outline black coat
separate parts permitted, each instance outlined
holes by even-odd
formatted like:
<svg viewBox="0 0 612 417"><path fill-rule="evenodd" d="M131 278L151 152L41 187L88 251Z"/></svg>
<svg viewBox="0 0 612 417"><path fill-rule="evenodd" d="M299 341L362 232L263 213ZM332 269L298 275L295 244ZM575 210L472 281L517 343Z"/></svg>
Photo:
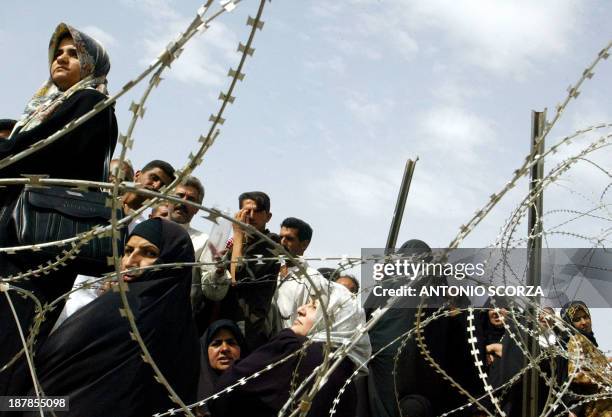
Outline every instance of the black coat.
<svg viewBox="0 0 612 417"><path fill-rule="evenodd" d="M70 412L61 415L79 417L84 416L143 417L177 406L168 397L166 389L155 380L151 366L143 361L140 347L131 337L128 321L118 312L122 305L118 292L109 291L70 316L47 340L35 358L39 381L47 396L68 396L70 400ZM160 371L181 399L188 405L196 401L200 361L200 345L192 315L190 300L191 268L150 271L128 284L127 298L140 334ZM165 220L152 219L161 222L163 242L157 263L194 262L193 248L189 236L179 225ZM37 412L25 416L36 416Z"/></svg>
<svg viewBox="0 0 612 417"><path fill-rule="evenodd" d="M18 177L22 174L46 174L53 178L59 178L101 181L106 180L108 173L104 171L104 161L109 150L111 155L115 148L117 137L117 125L113 106L109 106L94 117L48 146L3 169L0 169L0 178L9 178ZM74 93L44 122L30 130L17 133L12 139L0 142L0 159L19 153L33 144L50 136L70 122L88 113L98 103L106 99L105 95L93 89L83 89Z"/></svg>
<svg viewBox="0 0 612 417"><path fill-rule="evenodd" d="M230 417L256 416L261 417L275 417L288 399L292 383L297 387L323 361L323 343L314 343L308 347L303 358L298 355L266 372L262 372L257 378L237 387L228 394L224 394L217 400L212 403L213 416ZM244 359L237 362L221 376L217 388L220 390L236 383L239 379L247 377L273 363L295 352L302 347L307 338L295 334L291 329L284 329L278 335ZM354 372L354 364L346 357L314 398L308 416L315 417L328 415L334 399L346 380ZM351 382L342 395L334 415L342 417L355 417L356 398L354 384ZM292 375L297 368L295 381Z"/></svg>
<svg viewBox="0 0 612 417"><path fill-rule="evenodd" d="M5 168L0 170L0 178L10 178L19 177L21 173L32 174L46 174L53 178L58 178L105 181L108 174L105 169L105 160L114 150L117 138L117 124L113 107L109 106L94 117L48 146ZM107 97L96 90L85 89L76 92L70 97L45 121L33 129L14 135L12 139L0 142L0 159L16 154L33 144L50 136L71 121L87 113L98 103ZM62 269L48 275L13 283L32 292L44 305L70 290L77 274L68 269ZM12 246L16 245L16 235L11 217L11 213L21 190L21 186L10 186L0 190L0 247ZM0 325L0 368L22 347L13 319L2 319ZM11 292L13 304L24 330L30 328L35 312L32 300L20 298ZM0 254L0 276L5 277L35 266L24 265L9 255ZM10 369L0 373L0 395L7 393L9 388L14 389L13 393L22 394L20 385L11 375L16 371L17 365L13 365ZM63 306L59 305L56 309L46 315L47 319L42 323L37 339L39 345L45 339ZM13 317L4 297L0 297L0 318Z"/></svg>

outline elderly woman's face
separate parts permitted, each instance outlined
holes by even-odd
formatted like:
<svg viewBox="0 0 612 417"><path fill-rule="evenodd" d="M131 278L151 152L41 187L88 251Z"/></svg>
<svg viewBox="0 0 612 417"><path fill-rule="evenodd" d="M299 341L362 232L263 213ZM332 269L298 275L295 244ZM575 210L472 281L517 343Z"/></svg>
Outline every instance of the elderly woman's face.
<svg viewBox="0 0 612 417"><path fill-rule="evenodd" d="M140 268L152 265L158 258L160 254L160 251L158 247L144 238L136 235L130 237L130 238L125 246L124 253L121 263L121 269L124 270L132 268ZM128 282L137 279L144 271L131 271L123 274L123 280Z"/></svg>
<svg viewBox="0 0 612 417"><path fill-rule="evenodd" d="M214 334L211 342L208 347L208 357L211 368L221 372L227 370L238 359L240 359L241 349L234 335L227 329L222 328Z"/></svg>
<svg viewBox="0 0 612 417"><path fill-rule="evenodd" d="M300 306L297 311L298 315L291 328L297 335L306 336L311 329L314 325L317 318L316 312L317 310L317 305L315 301L310 302L310 303Z"/></svg>
<svg viewBox="0 0 612 417"><path fill-rule="evenodd" d="M70 37L64 37L60 42L55 52L51 67L51 76L53 81L61 91L65 91L80 81L81 75L80 64L75 45L73 39Z"/></svg>

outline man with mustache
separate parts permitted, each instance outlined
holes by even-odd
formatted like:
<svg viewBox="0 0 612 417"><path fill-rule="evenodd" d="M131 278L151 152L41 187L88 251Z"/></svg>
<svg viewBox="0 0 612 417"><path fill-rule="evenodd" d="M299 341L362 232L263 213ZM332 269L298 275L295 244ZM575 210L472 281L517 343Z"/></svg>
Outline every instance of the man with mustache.
<svg viewBox="0 0 612 417"><path fill-rule="evenodd" d="M170 220L183 226L187 231L192 241L195 252L195 260L199 262L212 262L212 256L207 247L208 235L192 227L190 223L193 218L200 209L191 205L169 201L168 204L169 218ZM201 279L203 268L193 268L191 294L192 311L201 334L205 328L203 314L204 302L201 285ZM199 204L202 204L204 196L204 188L199 179L193 176L189 176L184 182L176 187L174 196L186 201Z"/></svg>

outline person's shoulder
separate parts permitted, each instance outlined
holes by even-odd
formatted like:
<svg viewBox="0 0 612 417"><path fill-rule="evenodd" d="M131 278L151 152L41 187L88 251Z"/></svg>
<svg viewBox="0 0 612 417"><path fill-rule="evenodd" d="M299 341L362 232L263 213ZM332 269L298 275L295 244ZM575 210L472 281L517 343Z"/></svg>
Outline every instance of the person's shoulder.
<svg viewBox="0 0 612 417"><path fill-rule="evenodd" d="M67 99L66 104L67 105L91 106L92 107L98 103L104 101L107 97L106 95L94 89L86 88L87 89L82 89L75 92Z"/></svg>
<svg viewBox="0 0 612 417"><path fill-rule="evenodd" d="M71 99L72 97L85 98L90 98L95 99L99 101L103 100L107 98L107 96L99 91L92 88L85 88L78 90L71 95Z"/></svg>
<svg viewBox="0 0 612 417"><path fill-rule="evenodd" d="M269 238L277 243L280 243L280 236L277 234L266 229L265 233Z"/></svg>

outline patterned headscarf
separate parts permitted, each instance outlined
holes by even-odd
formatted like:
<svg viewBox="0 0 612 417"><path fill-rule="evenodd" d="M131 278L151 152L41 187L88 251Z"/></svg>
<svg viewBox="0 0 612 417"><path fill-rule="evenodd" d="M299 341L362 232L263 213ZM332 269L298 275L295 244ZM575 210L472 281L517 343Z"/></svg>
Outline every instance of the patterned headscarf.
<svg viewBox="0 0 612 417"><path fill-rule="evenodd" d="M591 317L590 312L588 308L584 302L580 301L573 301L564 305L561 311L561 316L568 324L572 324L577 313L581 311L585 312L588 317Z"/></svg>
<svg viewBox="0 0 612 417"><path fill-rule="evenodd" d="M587 306L584 302L580 301L573 301L564 305L560 313L563 320L570 325L575 328L573 323L577 314L582 311L590 318L591 316L590 312ZM598 346L593 332L587 332L577 329L578 331L586 337L596 346Z"/></svg>
<svg viewBox="0 0 612 417"><path fill-rule="evenodd" d="M64 23L60 23L55 30L50 40L48 52L49 72L57 49L60 42L64 37L69 36L73 39L79 60L81 80L65 91L60 91L53 81L51 76L34 95L28 103L20 120L14 127L11 137L18 131L28 131L39 125L50 117L65 100L77 91L84 89L94 89L106 95L108 94L106 77L110 69L110 60L104 48L95 40L87 35Z"/></svg>

